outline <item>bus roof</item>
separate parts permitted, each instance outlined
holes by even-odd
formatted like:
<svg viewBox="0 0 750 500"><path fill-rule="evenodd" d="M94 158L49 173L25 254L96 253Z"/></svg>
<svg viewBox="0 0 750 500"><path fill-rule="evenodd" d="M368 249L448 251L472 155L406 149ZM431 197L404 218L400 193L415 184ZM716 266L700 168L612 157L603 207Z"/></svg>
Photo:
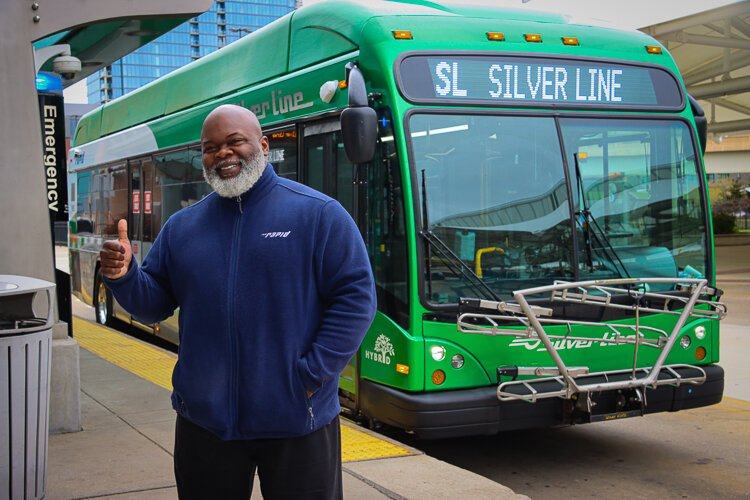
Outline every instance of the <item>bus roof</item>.
<svg viewBox="0 0 750 500"><path fill-rule="evenodd" d="M448 41L467 42L461 30L455 30L456 19L468 23L474 19L501 31L510 26L527 27L534 23L543 23L548 26L557 25L569 31L570 25L566 17L562 15L499 7L478 6L465 3L419 0L332 0L303 7L236 41L219 50L168 74L126 95L105 104L82 117L76 130L73 145L77 146L114 133L230 94L254 85L344 54L356 52L368 39L369 27L377 24L378 28L398 26L401 19L406 29L431 29L430 40ZM656 41L640 32L622 32L605 28L576 25L576 33L568 36L594 35L599 41L606 40L610 49L615 46L652 44L659 45ZM561 51L556 47L534 47L528 51ZM599 57L607 53L603 49ZM454 30L445 30L452 25Z"/></svg>

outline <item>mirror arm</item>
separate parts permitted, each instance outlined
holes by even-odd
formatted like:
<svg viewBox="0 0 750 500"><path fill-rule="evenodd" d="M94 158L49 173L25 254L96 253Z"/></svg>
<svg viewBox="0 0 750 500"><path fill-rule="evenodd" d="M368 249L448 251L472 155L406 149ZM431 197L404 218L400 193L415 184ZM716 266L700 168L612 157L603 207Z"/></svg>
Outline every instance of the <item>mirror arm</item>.
<svg viewBox="0 0 750 500"><path fill-rule="evenodd" d="M700 146L703 153L705 154L707 143L708 122L703 109L695 98L688 94L689 101L696 125Z"/></svg>
<svg viewBox="0 0 750 500"><path fill-rule="evenodd" d="M368 96L365 81L361 71L354 61L346 64L346 78L348 89L348 101L349 107L364 107L368 106Z"/></svg>

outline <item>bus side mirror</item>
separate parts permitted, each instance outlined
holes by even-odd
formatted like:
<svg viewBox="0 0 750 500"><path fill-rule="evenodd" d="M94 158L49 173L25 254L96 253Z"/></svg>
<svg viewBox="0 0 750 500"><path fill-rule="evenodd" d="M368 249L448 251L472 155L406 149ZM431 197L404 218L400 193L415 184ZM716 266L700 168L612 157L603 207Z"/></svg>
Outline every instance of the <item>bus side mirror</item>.
<svg viewBox="0 0 750 500"><path fill-rule="evenodd" d="M371 161L374 155L377 138L377 114L374 109L368 106L367 92L364 78L358 67L350 62L347 66L347 84L349 91L349 107L342 112L340 119L341 130L345 151L349 160L353 163L365 163Z"/></svg>
<svg viewBox="0 0 750 500"><path fill-rule="evenodd" d="M365 163L371 161L374 155L377 136L377 116L375 110L369 107L350 107L343 111L340 118L341 129L345 151L349 160L353 163Z"/></svg>
<svg viewBox="0 0 750 500"><path fill-rule="evenodd" d="M688 96L698 132L698 136L702 152L705 154L707 143L707 120L703 109L698 102L693 96L689 95Z"/></svg>

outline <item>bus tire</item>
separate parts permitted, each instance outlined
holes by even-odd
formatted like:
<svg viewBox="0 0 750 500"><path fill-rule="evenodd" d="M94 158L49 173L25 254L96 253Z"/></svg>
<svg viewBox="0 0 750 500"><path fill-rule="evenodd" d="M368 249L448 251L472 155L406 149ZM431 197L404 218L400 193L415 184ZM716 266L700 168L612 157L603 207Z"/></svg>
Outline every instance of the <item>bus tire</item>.
<svg viewBox="0 0 750 500"><path fill-rule="evenodd" d="M94 295L95 318L97 323L108 326L111 326L113 321L112 310L112 297L110 292L105 285L102 279L101 273L97 271L95 282Z"/></svg>

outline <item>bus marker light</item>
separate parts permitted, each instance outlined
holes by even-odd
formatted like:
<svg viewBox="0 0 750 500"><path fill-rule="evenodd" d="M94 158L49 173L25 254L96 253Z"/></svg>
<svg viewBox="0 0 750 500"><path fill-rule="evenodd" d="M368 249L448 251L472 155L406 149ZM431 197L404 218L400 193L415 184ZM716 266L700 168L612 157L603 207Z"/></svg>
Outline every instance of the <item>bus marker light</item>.
<svg viewBox="0 0 750 500"><path fill-rule="evenodd" d="M431 378L432 382L436 385L440 385L444 383L446 378L445 372L441 370L438 369L433 372Z"/></svg>
<svg viewBox="0 0 750 500"><path fill-rule="evenodd" d="M321 85L319 92L319 95L322 101L326 103L330 103L335 95L338 89L339 81L335 80L330 80Z"/></svg>
<svg viewBox="0 0 750 500"><path fill-rule="evenodd" d="M645 46L646 49L649 54L662 54L662 48L659 46Z"/></svg>
<svg viewBox="0 0 750 500"><path fill-rule="evenodd" d="M685 349L689 348L691 344L691 340L689 336L685 334L680 340L680 344L683 349Z"/></svg>
<svg viewBox="0 0 750 500"><path fill-rule="evenodd" d="M407 30L393 30L392 32L395 39L409 40L413 39L411 31Z"/></svg>
<svg viewBox="0 0 750 500"><path fill-rule="evenodd" d="M345 89L347 88L347 84L346 80L340 80L338 83L338 88L341 89Z"/></svg>
<svg viewBox="0 0 750 500"><path fill-rule="evenodd" d="M566 45L572 45L576 46L580 45L577 37L562 37L563 44Z"/></svg>
<svg viewBox="0 0 750 500"><path fill-rule="evenodd" d="M695 335L698 340L702 340L705 336L706 334L706 330L704 326L697 326L694 330Z"/></svg>
<svg viewBox="0 0 750 500"><path fill-rule="evenodd" d="M584 152L580 152L579 151L578 156L579 161L584 161L588 158L588 154Z"/></svg>
<svg viewBox="0 0 750 500"><path fill-rule="evenodd" d="M432 358L436 361L441 361L445 358L446 350L443 346L436 345L436 346L431 347L430 351L431 353Z"/></svg>
<svg viewBox="0 0 750 500"><path fill-rule="evenodd" d="M396 371L399 373L403 374L408 375L410 371L410 367L407 365L400 364L396 364Z"/></svg>
<svg viewBox="0 0 750 500"><path fill-rule="evenodd" d="M458 369L462 368L465 362L464 358L461 354L457 354L452 357L451 361L451 365L454 369Z"/></svg>
<svg viewBox="0 0 750 500"><path fill-rule="evenodd" d="M505 38L504 33L500 32L487 32L486 35L488 40L493 41L505 41Z"/></svg>
<svg viewBox="0 0 750 500"><path fill-rule="evenodd" d="M701 346L696 349L695 356L698 361L700 361L706 358L707 352L705 348Z"/></svg>
<svg viewBox="0 0 750 500"><path fill-rule="evenodd" d="M525 39L527 42L540 43L542 42L542 38L541 34L525 34Z"/></svg>

